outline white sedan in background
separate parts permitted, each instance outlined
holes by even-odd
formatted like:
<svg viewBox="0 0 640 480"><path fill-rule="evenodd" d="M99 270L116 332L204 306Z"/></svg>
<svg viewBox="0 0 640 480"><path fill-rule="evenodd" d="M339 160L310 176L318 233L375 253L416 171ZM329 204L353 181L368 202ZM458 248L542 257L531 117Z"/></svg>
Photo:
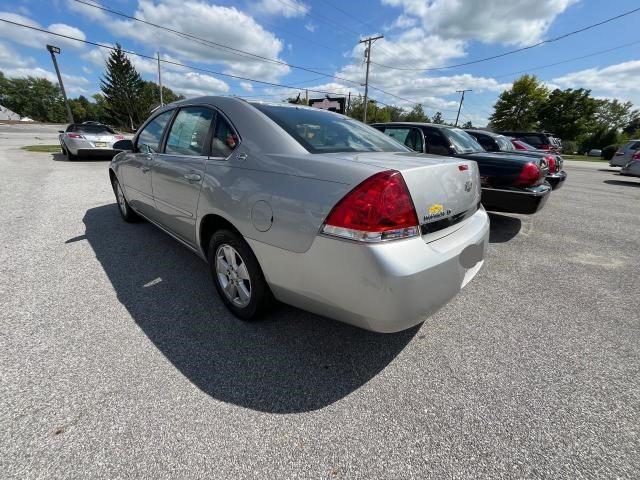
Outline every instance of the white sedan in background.
<svg viewBox="0 0 640 480"><path fill-rule="evenodd" d="M113 129L106 125L96 122L87 122L70 124L65 131L60 131L59 139L62 151L70 161L76 160L80 157L87 156L108 156L112 157L121 150L113 150L114 143L125 138L123 135L116 133Z"/></svg>

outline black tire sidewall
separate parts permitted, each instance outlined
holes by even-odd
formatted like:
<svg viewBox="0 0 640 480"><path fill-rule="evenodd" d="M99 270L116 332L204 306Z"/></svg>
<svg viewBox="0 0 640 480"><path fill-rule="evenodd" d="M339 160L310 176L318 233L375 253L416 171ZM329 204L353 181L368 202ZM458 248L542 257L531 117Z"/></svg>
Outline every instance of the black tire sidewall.
<svg viewBox="0 0 640 480"><path fill-rule="evenodd" d="M220 297L227 307L234 315L243 320L252 320L258 317L268 309L272 301L271 293L258 262L250 247L242 237L235 232L228 230L218 230L212 237L208 249L208 261L209 263L214 285ZM244 307L240 307L232 303L225 294L220 283L217 275L215 262L217 249L221 244L227 244L234 248L241 256L246 266L250 277L251 287L251 299L248 305Z"/></svg>
<svg viewBox="0 0 640 480"><path fill-rule="evenodd" d="M137 214L132 210L125 197L125 207L126 213L123 212L118 200L118 191L117 193L118 188L121 188L117 179L113 179L112 184L113 189L116 199L116 206L122 218L127 222L131 223L136 222L139 218Z"/></svg>

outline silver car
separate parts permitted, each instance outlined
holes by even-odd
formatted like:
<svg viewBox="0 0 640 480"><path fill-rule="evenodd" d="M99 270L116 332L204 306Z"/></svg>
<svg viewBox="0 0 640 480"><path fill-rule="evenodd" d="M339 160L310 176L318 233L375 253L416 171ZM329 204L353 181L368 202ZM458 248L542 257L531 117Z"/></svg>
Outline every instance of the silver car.
<svg viewBox="0 0 640 480"><path fill-rule="evenodd" d="M88 121L89 122L70 124L65 131L59 131L59 140L62 151L68 158L71 161L77 160L79 157L101 155L108 155L112 156L119 152L113 149L114 143L125 138L123 135L117 133L111 128L101 123Z"/></svg>
<svg viewBox="0 0 640 480"><path fill-rule="evenodd" d="M636 152L632 158L625 166L621 168L620 173L623 175L640 177L640 152Z"/></svg>
<svg viewBox="0 0 640 480"><path fill-rule="evenodd" d="M209 262L215 287L229 310L242 319L253 319L266 310L274 299L323 315L378 332L396 332L417 324L449 301L481 268L489 234L489 218L480 203L481 188L476 162L415 153L377 130L342 115L313 108L287 104L253 103L230 97L205 97L172 103L154 112L132 140L121 141L114 147L126 150L113 158L109 172L121 216L128 222L144 217Z"/></svg>
<svg viewBox="0 0 640 480"><path fill-rule="evenodd" d="M610 166L615 167L623 167L632 160L632 158L640 149L640 138L635 140L631 140L619 149L616 152L613 158L609 162Z"/></svg>

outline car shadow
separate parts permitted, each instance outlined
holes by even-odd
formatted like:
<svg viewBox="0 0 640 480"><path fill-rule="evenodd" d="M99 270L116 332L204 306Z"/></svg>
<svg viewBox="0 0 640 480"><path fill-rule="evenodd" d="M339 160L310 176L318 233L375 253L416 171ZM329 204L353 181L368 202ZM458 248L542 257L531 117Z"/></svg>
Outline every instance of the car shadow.
<svg viewBox="0 0 640 480"><path fill-rule="evenodd" d="M114 288L118 298L150 340L176 368L200 389L216 399L259 411L281 413L311 411L327 406L349 394L373 378L397 356L416 334L420 326L395 334L377 334L283 305L258 322L244 322L233 317L224 306L214 289L207 264L194 254L149 223L127 224L121 220L115 204L88 209L84 217L85 235L68 239L66 243L87 240Z"/></svg>
<svg viewBox="0 0 640 480"><path fill-rule="evenodd" d="M504 243L509 241L515 237L520 231L522 227L522 222L520 218L510 216L491 212L487 212L490 218L490 232L489 243Z"/></svg>
<svg viewBox="0 0 640 480"><path fill-rule="evenodd" d="M614 180L604 180L604 183L611 185L618 185L625 186L640 187L640 181L634 181Z"/></svg>
<svg viewBox="0 0 640 480"><path fill-rule="evenodd" d="M52 153L52 160L57 161L75 163L101 162L111 161L112 155L93 156L87 157L81 157L76 160L70 161L67 156L61 153Z"/></svg>
<svg viewBox="0 0 640 480"><path fill-rule="evenodd" d="M609 168L601 168L596 171L605 172L615 173L620 171L620 167L611 167Z"/></svg>

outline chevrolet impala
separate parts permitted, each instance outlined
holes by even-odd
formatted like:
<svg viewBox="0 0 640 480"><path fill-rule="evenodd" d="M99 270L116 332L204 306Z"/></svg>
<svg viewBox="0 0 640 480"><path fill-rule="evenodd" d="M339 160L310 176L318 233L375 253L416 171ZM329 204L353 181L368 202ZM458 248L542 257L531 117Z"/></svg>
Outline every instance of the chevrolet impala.
<svg viewBox="0 0 640 480"><path fill-rule="evenodd" d="M113 158L108 174L124 221L147 220L208 261L216 289L225 305L237 317L247 320L257 318L276 300L376 332L396 332L416 325L452 299L481 269L489 235L489 219L480 202L481 186L476 161L417 153L373 128L339 114L298 105L252 102L230 97L204 97L176 102L154 111L132 140L117 142L115 148L123 151Z"/></svg>

